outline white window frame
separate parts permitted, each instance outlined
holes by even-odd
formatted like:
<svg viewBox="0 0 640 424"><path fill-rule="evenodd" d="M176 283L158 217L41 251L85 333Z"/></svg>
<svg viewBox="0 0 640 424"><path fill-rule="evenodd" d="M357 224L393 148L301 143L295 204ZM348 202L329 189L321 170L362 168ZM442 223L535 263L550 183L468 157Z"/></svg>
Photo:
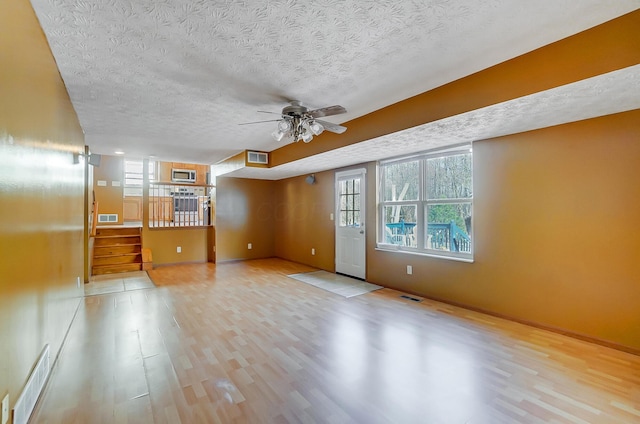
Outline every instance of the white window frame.
<svg viewBox="0 0 640 424"><path fill-rule="evenodd" d="M473 194L467 198L437 199L429 199L427 193L427 173L426 164L428 159L471 153L473 160L472 144L449 146L448 148L433 150L407 156L393 158L379 161L377 169L378 185L377 232L377 249L381 250L428 256L469 262L473 262L474 252L473 221ZM426 240L427 226L426 218L427 209L430 205L445 204L460 204L470 202L471 210L470 252L445 251L434 249L428 249ZM418 186L418 200L407 200L385 201L385 166L418 160L419 167ZM416 204L416 226L414 232L416 239L416 247L388 243L386 237L385 206L412 206ZM471 171L473 181L473 165Z"/></svg>
<svg viewBox="0 0 640 424"><path fill-rule="evenodd" d="M142 164L143 172L144 172L144 160L128 159L124 159L123 168L123 180L124 196L142 197L143 185L143 173L139 173L140 177L139 180L139 184L133 184L127 183L127 162L138 162ZM158 162L149 160L148 164L149 180L154 182L158 173Z"/></svg>

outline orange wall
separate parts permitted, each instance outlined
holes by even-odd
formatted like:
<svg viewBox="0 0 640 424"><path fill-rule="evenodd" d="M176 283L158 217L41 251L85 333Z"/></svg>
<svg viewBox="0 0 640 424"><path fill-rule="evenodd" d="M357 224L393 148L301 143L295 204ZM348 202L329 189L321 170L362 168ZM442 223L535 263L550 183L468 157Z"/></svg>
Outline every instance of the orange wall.
<svg viewBox="0 0 640 424"><path fill-rule="evenodd" d="M84 171L82 164L73 164L73 154L84 151L83 133L45 38L28 0L0 0L0 102L0 379L0 398L9 393L12 407L44 346L50 344L51 360L55 359L84 290L77 285L78 278L83 281Z"/></svg>
<svg viewBox="0 0 640 424"><path fill-rule="evenodd" d="M604 340L640 350L640 238L636 236L637 221L640 216L640 110L474 143L474 212L473 216L475 259L473 264L379 251L375 250L374 240L368 240L368 280L404 291L450 301ZM413 265L413 276L406 275L406 265Z"/></svg>
<svg viewBox="0 0 640 424"><path fill-rule="evenodd" d="M276 182L270 181L222 177L218 177L216 183L216 258L217 262L242 259L249 259L271 257L275 255L275 238L280 236L275 232L275 200ZM248 243L252 243L252 249L248 250Z"/></svg>
<svg viewBox="0 0 640 424"><path fill-rule="evenodd" d="M98 203L98 214L118 214L118 220L117 224L123 224L123 202L124 170L124 158L120 156L114 156L102 155L101 162L99 167L94 167L94 185L93 189ZM99 186L97 181L106 181L107 186ZM97 225L115 225L112 223L104 224ZM114 181L119 185L113 186Z"/></svg>
<svg viewBox="0 0 640 424"><path fill-rule="evenodd" d="M316 181L312 186L305 182L306 175L276 182L277 193L274 213L276 230L275 251L277 256L292 261L306 264L333 272L335 268L335 237L334 224L329 215L334 212L334 171L315 173ZM315 248L315 255L311 254L311 248Z"/></svg>
<svg viewBox="0 0 640 424"><path fill-rule="evenodd" d="M209 246L208 235L211 230L207 228L172 229L149 229L145 226L143 229L143 247L151 249L154 267L156 265L195 262L207 262ZM181 253L177 253L177 246L181 246Z"/></svg>
<svg viewBox="0 0 640 424"><path fill-rule="evenodd" d="M475 186L474 232L477 260L472 264L375 250L375 231L367 231L367 277L369 281L409 292L446 300L599 339L640 351L640 287L640 245L633 235L634 217L639 216L639 111L626 113L477 143L474 148ZM341 136L324 133L316 144L293 143L271 153L272 166L496 103L640 63L640 40L637 36L640 23L640 11L636 11L592 29L346 123L349 130ZM278 222L277 252L279 256L309 264L311 258L305 258L309 245L321 243L321 239L296 238L295 229L317 226L323 220L304 219L294 226L289 222ZM367 164L368 223L376 220L376 164ZM287 211L296 210L299 196L286 194L298 183L291 179L279 183L279 208ZM313 202L333 206L333 194L318 191L322 198ZM406 275L406 265L414 265L413 276Z"/></svg>
<svg viewBox="0 0 640 424"><path fill-rule="evenodd" d="M367 164L367 280L393 289L456 303L588 337L640 351L640 238L634 234L640 212L640 110L474 143L474 233L475 263L470 263L376 250L374 225L376 218L376 163ZM333 172L323 172L315 188L304 184L302 176L277 182L276 256L325 269L333 270L333 222L326 222L324 215L333 208ZM307 253L313 245L327 249L326 258L312 257ZM406 275L406 265L413 265L413 275Z"/></svg>

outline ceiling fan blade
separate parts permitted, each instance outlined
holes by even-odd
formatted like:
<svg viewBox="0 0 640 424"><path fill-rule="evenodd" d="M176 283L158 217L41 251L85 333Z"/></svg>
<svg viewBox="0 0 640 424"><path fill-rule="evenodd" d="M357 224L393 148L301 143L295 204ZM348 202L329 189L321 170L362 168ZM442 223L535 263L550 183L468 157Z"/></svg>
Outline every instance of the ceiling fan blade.
<svg viewBox="0 0 640 424"><path fill-rule="evenodd" d="M237 125L245 125L261 123L270 122L274 122L281 121L281 119L273 119L275 120L270 120L256 121L252 122L240 123Z"/></svg>
<svg viewBox="0 0 640 424"><path fill-rule="evenodd" d="M344 133L347 129L346 127L336 124L331 123L326 121L315 119L315 123L316 122L323 126L325 130L338 134L340 134Z"/></svg>
<svg viewBox="0 0 640 424"><path fill-rule="evenodd" d="M344 107L337 105L322 108L309 111L305 112L309 115L315 118L330 116L345 113L347 112Z"/></svg>
<svg viewBox="0 0 640 424"><path fill-rule="evenodd" d="M258 110L257 112L262 113L272 114L281 115L281 113L279 113L267 111Z"/></svg>

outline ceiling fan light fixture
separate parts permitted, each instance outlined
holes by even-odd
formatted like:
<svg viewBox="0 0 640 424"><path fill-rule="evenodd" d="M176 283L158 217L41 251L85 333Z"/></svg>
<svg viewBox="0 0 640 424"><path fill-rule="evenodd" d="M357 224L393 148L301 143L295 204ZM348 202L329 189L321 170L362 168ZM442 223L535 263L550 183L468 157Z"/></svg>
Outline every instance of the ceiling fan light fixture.
<svg viewBox="0 0 640 424"><path fill-rule="evenodd" d="M272 137L278 142L288 143L302 141L306 143L311 142L314 136L318 136L326 130L333 133L342 134L347 128L330 122L322 121L316 118L346 113L346 109L344 107L337 105L311 110L302 105L300 101L290 101L290 105L282 109L281 115L281 119L276 119L243 123L238 125L255 124L265 122L277 122L277 127L275 131L271 133ZM274 112L258 111L265 113L272 113Z"/></svg>
<svg viewBox="0 0 640 424"><path fill-rule="evenodd" d="M313 139L313 134L309 131L305 129L301 134L300 136L303 142L308 143Z"/></svg>
<svg viewBox="0 0 640 424"><path fill-rule="evenodd" d="M284 119L278 122L278 130L283 133L285 133L291 130L292 128L291 123L287 120Z"/></svg>
<svg viewBox="0 0 640 424"><path fill-rule="evenodd" d="M286 144L292 143L292 142L296 141L294 136L292 132L288 132L284 134L283 141Z"/></svg>
<svg viewBox="0 0 640 424"><path fill-rule="evenodd" d="M277 130L272 133L272 137L274 138L276 142L280 142L283 138L285 136L285 132L279 131L281 130Z"/></svg>
<svg viewBox="0 0 640 424"><path fill-rule="evenodd" d="M313 121L309 124L309 128L312 133L317 136L318 135L319 135L324 131L324 127L320 124L314 121Z"/></svg>

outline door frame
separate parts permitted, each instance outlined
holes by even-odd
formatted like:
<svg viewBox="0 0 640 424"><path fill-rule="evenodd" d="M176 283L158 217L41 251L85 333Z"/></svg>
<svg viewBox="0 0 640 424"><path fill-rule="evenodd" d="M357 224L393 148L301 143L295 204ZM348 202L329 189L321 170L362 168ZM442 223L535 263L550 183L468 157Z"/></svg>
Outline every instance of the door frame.
<svg viewBox="0 0 640 424"><path fill-rule="evenodd" d="M334 190L334 216L335 252L334 265L337 273L338 271L338 256L340 251L339 246L340 238L338 233L340 226L340 212L339 189L339 181L353 177L360 177L361 182L360 187L360 212L361 226L359 227L362 232L362 249L363 253L362 264L362 275L355 276L353 277L366 279L366 261L367 257L366 250L366 230L367 226L366 219L366 178L367 168L356 168L337 172L335 173Z"/></svg>

